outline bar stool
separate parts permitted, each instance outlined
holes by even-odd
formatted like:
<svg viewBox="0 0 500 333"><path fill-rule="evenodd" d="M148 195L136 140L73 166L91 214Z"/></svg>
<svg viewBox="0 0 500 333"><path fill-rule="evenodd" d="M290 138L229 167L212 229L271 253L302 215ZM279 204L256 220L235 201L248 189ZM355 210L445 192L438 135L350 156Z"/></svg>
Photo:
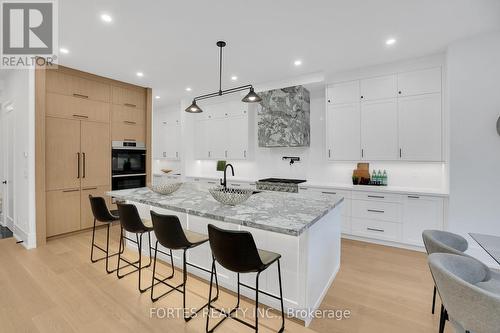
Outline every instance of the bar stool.
<svg viewBox="0 0 500 333"><path fill-rule="evenodd" d="M106 271L108 274L112 273L116 271L116 269L110 270L108 264L109 258L117 255L120 253L109 254L109 241L110 227L111 223L119 220L118 211L109 211L106 205L104 198L100 197L94 197L91 195L89 195L89 199L94 219L92 234L91 257L90 257L92 264L102 260L106 260ZM106 248L105 249L101 247L95 243L96 221L107 224ZM94 259L94 247L101 251L105 253L105 257ZM123 249L120 245L119 252L123 253Z"/></svg>
<svg viewBox="0 0 500 333"><path fill-rule="evenodd" d="M142 288L141 281L142 270L151 266L152 261L151 244L151 236L150 234L153 229L151 225L151 221L145 219L141 219L135 205L123 203L117 203L121 223L120 244L120 248L125 246L124 243L124 239L137 244L138 250L138 261L132 262L118 254L118 262L116 272L119 279L136 272L139 274L138 283L138 289L142 294L152 287ZM142 266L142 243L143 235L147 233L149 242L149 262L146 266ZM130 266L136 267L132 271L122 275L120 275L120 269ZM136 238L135 240L129 238L124 235L124 231L135 234ZM123 261L128 264L120 268L120 262Z"/></svg>
<svg viewBox="0 0 500 333"><path fill-rule="evenodd" d="M209 302L208 307L208 313L206 321L206 332L212 332L223 322L228 318L233 319L253 329L258 333L258 300L259 292L273 298L280 300L282 321L281 327L278 332L284 332L285 322L280 263L281 255L273 252L257 249L255 242L251 233L246 231L241 231L223 230L211 224L208 225L209 242L213 255L212 268L210 284L209 300L211 298L213 275L216 274L216 262L226 269L237 273L237 306L228 312L214 307ZM239 309L240 301L240 286L256 291L255 304L255 326L231 315ZM260 274L275 262L277 262L279 282L280 297L259 290L259 280ZM240 282L240 273L257 273L256 278L256 288L252 287ZM213 328L209 330L209 323L210 311L212 308L224 316Z"/></svg>
<svg viewBox="0 0 500 333"><path fill-rule="evenodd" d="M183 229L178 217L173 215L164 215L151 211L153 229L157 239L154 250L153 271L153 275L151 287L151 300L154 302L175 290L180 292L183 296L184 320L187 322L208 305L210 301L208 302L195 311L191 312L191 316L186 316L186 295L187 273L187 266L188 266L210 273L212 272L204 268L188 262L186 258L187 251L205 243L208 241L208 237L204 235ZM170 250L171 263L172 267L172 275L164 279L160 279L156 278L156 270L157 252L162 252L158 250L158 244ZM183 250L183 282L176 286L170 284L165 281L173 277L174 271L172 250ZM154 298L154 286L160 283L167 285L171 289L160 295ZM216 276L216 296L211 301L215 301L218 299L219 291L218 281Z"/></svg>

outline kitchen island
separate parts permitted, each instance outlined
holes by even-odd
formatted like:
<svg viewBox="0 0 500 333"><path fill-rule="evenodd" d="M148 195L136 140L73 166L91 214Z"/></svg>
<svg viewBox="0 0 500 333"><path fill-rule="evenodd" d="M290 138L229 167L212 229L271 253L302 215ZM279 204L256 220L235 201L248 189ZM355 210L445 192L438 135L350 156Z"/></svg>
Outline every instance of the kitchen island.
<svg viewBox="0 0 500 333"><path fill-rule="evenodd" d="M163 214L173 214L178 216L184 228L200 233L207 234L207 225L211 223L221 228L235 230L244 230L252 233L258 248L280 253L282 257L281 261L284 299L287 313L303 320L307 326L311 320L311 311L318 308L340 267L341 207L344 198L336 195L317 193L287 193L263 191L255 194L242 204L235 206L223 205L211 197L206 184L184 183L179 190L169 195L160 195L147 188L142 188L107 192L112 197L136 204L142 218L149 218L150 209ZM209 243L188 251L188 261L210 270L212 260ZM260 276L260 287L263 291L277 295L279 291L278 287L277 268L271 267ZM219 285L236 291L236 275L218 266ZM263 294L258 300L262 303L279 309L279 302ZM255 274L242 274L241 282L251 285L255 285ZM209 274L196 270L190 272L208 280ZM180 253L174 253L174 264L181 266ZM243 295L254 299L254 292L242 290Z"/></svg>

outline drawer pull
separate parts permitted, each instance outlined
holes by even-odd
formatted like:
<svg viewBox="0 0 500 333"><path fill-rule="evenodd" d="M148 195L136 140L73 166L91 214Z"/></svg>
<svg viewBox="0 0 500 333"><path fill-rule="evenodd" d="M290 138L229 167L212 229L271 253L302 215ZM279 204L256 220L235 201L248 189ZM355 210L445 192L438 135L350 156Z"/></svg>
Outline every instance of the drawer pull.
<svg viewBox="0 0 500 333"><path fill-rule="evenodd" d="M84 115L74 114L71 116L78 118L83 118L88 119L89 117Z"/></svg>
<svg viewBox="0 0 500 333"><path fill-rule="evenodd" d="M61 191L64 193L77 192L80 190L78 189L71 189L69 190L65 190Z"/></svg>
<svg viewBox="0 0 500 333"><path fill-rule="evenodd" d="M231 183L231 186L237 186L235 187L241 186L241 184Z"/></svg>
<svg viewBox="0 0 500 333"><path fill-rule="evenodd" d="M134 139L130 139L124 138L124 141L137 141Z"/></svg>
<svg viewBox="0 0 500 333"><path fill-rule="evenodd" d="M367 209L368 212L379 213L385 213L385 211L381 210Z"/></svg>
<svg viewBox="0 0 500 333"><path fill-rule="evenodd" d="M128 107L135 107L133 108L137 107L135 104L127 103L123 104Z"/></svg>
<svg viewBox="0 0 500 333"><path fill-rule="evenodd" d="M73 96L79 98L87 99L90 97L87 95L80 94L74 93L73 93Z"/></svg>
<svg viewBox="0 0 500 333"><path fill-rule="evenodd" d="M300 190L308 190L308 188L303 187L299 187Z"/></svg>
<svg viewBox="0 0 500 333"><path fill-rule="evenodd" d="M335 195L338 193L334 192L331 192L325 191L321 193L326 194Z"/></svg>
<svg viewBox="0 0 500 333"><path fill-rule="evenodd" d="M97 190L97 187L90 187L86 188L82 188L83 191L92 190Z"/></svg>
<svg viewBox="0 0 500 333"><path fill-rule="evenodd" d="M386 197L382 196L373 195L369 195L366 197L371 198L383 199Z"/></svg>
<svg viewBox="0 0 500 333"><path fill-rule="evenodd" d="M131 121L124 121L125 124L135 125L136 123L137 122Z"/></svg>
<svg viewBox="0 0 500 333"><path fill-rule="evenodd" d="M207 181L208 184L216 184L216 182L214 181Z"/></svg>
<svg viewBox="0 0 500 333"><path fill-rule="evenodd" d="M381 232L385 232L384 229L380 229L367 227L366 229L369 231Z"/></svg>
<svg viewBox="0 0 500 333"><path fill-rule="evenodd" d="M419 196L415 196L409 195L408 198L413 199L420 199L420 197Z"/></svg>

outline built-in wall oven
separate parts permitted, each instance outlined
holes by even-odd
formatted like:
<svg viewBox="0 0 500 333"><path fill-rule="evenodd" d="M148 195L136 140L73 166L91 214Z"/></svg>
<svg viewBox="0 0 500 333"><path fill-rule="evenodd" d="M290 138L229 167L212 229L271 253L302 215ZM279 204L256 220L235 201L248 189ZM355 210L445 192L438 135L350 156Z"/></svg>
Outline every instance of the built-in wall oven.
<svg viewBox="0 0 500 333"><path fill-rule="evenodd" d="M141 142L129 141L112 141L112 190L118 190L142 187L146 186L146 151L145 144Z"/></svg>

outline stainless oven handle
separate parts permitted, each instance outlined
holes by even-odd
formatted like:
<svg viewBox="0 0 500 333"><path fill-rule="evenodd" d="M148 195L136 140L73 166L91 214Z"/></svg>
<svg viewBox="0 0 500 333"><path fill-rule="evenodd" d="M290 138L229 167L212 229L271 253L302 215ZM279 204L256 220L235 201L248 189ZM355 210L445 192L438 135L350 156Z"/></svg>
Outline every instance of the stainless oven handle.
<svg viewBox="0 0 500 333"><path fill-rule="evenodd" d="M143 173L139 174L128 174L112 175L112 178L130 177L137 176L146 176L146 173Z"/></svg>

